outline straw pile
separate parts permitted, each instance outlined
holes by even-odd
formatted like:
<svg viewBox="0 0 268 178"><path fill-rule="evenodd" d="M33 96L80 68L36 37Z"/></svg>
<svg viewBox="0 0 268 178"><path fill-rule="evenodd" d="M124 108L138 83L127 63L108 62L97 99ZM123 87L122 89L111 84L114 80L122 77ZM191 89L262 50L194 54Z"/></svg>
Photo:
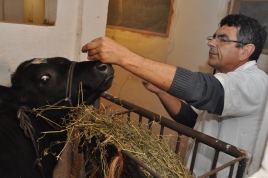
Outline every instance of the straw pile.
<svg viewBox="0 0 268 178"><path fill-rule="evenodd" d="M68 142L78 137L81 139L81 147L87 152L85 155L86 163L95 164L95 169L91 168L91 172L102 170L104 177L109 177L112 171L110 166L116 158L108 159L109 150L106 149L110 146L116 147L116 153L115 157L119 155L121 150L124 150L130 153L141 161L151 169L164 178L176 178L174 177L183 178L192 177L190 171L183 165L183 161L181 159L170 147L169 142L170 136L160 136L147 129L147 125L141 124L134 126L135 124L127 120L126 116L121 114L108 112L105 110L101 113L97 112L93 107L81 105L80 106L73 108L62 121L66 124L64 130L72 133L77 127L80 131L80 134L76 135L69 134L67 141ZM121 169L119 161L113 163L117 165L112 169ZM146 170L142 169L143 173L148 177L153 177ZM95 147L94 148L89 148L90 145ZM59 158L61 153L57 157ZM126 166L126 162L124 166Z"/></svg>

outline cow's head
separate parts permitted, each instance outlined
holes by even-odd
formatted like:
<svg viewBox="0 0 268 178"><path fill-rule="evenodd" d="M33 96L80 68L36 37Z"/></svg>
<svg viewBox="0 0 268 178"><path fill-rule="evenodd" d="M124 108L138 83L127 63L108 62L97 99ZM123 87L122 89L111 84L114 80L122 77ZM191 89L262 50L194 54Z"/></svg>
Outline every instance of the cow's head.
<svg viewBox="0 0 268 178"><path fill-rule="evenodd" d="M6 107L13 107L27 106L30 108L35 108L47 105L52 105L58 102L58 105L63 106L69 106L71 102L74 106L83 100L86 105L92 104L101 93L109 88L112 82L114 71L111 65L102 63L98 61L72 62L65 58L57 57L56 58L34 59L26 61L19 65L17 69L11 78L12 87L0 87L1 94L0 95L0 108L2 109ZM81 85L82 90L79 95L79 85Z"/></svg>
<svg viewBox="0 0 268 178"><path fill-rule="evenodd" d="M92 104L101 93L109 88L112 82L114 71L111 65L102 63L98 61L72 62L67 59L59 57L54 58L40 59L34 59L26 61L19 65L17 69L11 78L11 87L0 86L0 113L4 112L10 115L15 113L26 107L30 109L53 105L62 106L69 106L71 105L76 106L77 104L82 102L87 105ZM65 108L65 109L56 110L48 109L44 112L42 111L43 116L53 121L53 123L59 123L64 116L69 110ZM43 132L51 129L51 123L46 123L47 120L35 119L35 114L31 114L31 121L33 126L37 132ZM18 118L23 115L18 114ZM30 115L31 112L25 113Z"/></svg>

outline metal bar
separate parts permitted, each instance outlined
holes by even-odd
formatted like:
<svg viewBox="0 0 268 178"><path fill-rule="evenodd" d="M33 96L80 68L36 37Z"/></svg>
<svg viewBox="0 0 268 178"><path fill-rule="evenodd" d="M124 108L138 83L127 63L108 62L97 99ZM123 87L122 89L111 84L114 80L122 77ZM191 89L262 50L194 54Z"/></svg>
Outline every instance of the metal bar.
<svg viewBox="0 0 268 178"><path fill-rule="evenodd" d="M138 159L128 152L124 150L121 151L121 152L132 160L136 163L138 164L145 169L155 178L161 178L161 176L156 173L152 170L146 165Z"/></svg>
<svg viewBox="0 0 268 178"><path fill-rule="evenodd" d="M164 131L164 127L165 126L161 125L160 131L160 135L162 138Z"/></svg>
<svg viewBox="0 0 268 178"><path fill-rule="evenodd" d="M240 157L239 157L221 166L215 169L200 176L197 178L205 178L212 175L217 173L222 170L231 165L233 165L237 162L241 160L243 160L244 157L242 156Z"/></svg>
<svg viewBox="0 0 268 178"><path fill-rule="evenodd" d="M113 117L119 115L128 114L132 112L135 112L136 110L134 107L133 109L121 112L116 113L111 116Z"/></svg>
<svg viewBox="0 0 268 178"><path fill-rule="evenodd" d="M193 153L190 167L190 171L193 173L194 164L195 164L196 155L198 147L199 142L196 140L195 142L194 149Z"/></svg>
<svg viewBox="0 0 268 178"><path fill-rule="evenodd" d="M214 174L209 177L211 178L217 178L217 174Z"/></svg>
<svg viewBox="0 0 268 178"><path fill-rule="evenodd" d="M130 122L130 113L131 112L127 113L128 117L128 122Z"/></svg>
<svg viewBox="0 0 268 178"><path fill-rule="evenodd" d="M148 119L148 129L151 130L152 130L152 124L153 120Z"/></svg>
<svg viewBox="0 0 268 178"><path fill-rule="evenodd" d="M181 134L178 134L176 146L175 151L175 153L178 153L179 151L181 140Z"/></svg>
<svg viewBox="0 0 268 178"><path fill-rule="evenodd" d="M228 178L232 178L234 168L235 164L234 164L230 166L230 169Z"/></svg>
<svg viewBox="0 0 268 178"><path fill-rule="evenodd" d="M217 160L218 160L219 152L218 150L215 150L215 153L212 166L211 169L212 170L216 168Z"/></svg>
<svg viewBox="0 0 268 178"><path fill-rule="evenodd" d="M139 115L139 123L142 123L142 115Z"/></svg>
<svg viewBox="0 0 268 178"><path fill-rule="evenodd" d="M250 161L251 155L249 156L250 155L245 155L247 156L243 158L245 159L242 159L239 163L237 173L236 178L243 178L245 173L246 168Z"/></svg>
<svg viewBox="0 0 268 178"><path fill-rule="evenodd" d="M211 170L215 169L216 167L219 154L219 151L217 150L215 150L215 153L212 165ZM216 174L214 174L209 177L211 178L216 178Z"/></svg>

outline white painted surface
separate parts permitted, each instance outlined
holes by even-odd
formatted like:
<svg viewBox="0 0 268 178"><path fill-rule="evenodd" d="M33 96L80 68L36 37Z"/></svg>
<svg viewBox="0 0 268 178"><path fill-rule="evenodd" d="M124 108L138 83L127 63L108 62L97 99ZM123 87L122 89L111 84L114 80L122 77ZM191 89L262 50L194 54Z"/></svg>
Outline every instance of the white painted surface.
<svg viewBox="0 0 268 178"><path fill-rule="evenodd" d="M59 1L55 0L45 0L45 19L51 21L49 22L54 22L56 21L57 13L57 2Z"/></svg>
<svg viewBox="0 0 268 178"><path fill-rule="evenodd" d="M10 86L10 78L11 72L9 64L8 64L4 58L0 58L1 63L0 64L0 85L6 86Z"/></svg>
<svg viewBox="0 0 268 178"><path fill-rule="evenodd" d="M96 0L79 0L75 1L71 0L58 0L57 9L57 18L55 26L39 26L20 24L4 23L0 22L0 59L5 59L10 67L11 71L14 71L18 64L25 60L37 57L43 58L44 57L52 57L59 56L66 57L72 60L78 60L85 59L85 56L80 58L81 47L86 42L93 39L98 36L103 36L105 32L106 19L107 14L108 0L104 0L100 1ZM81 43L81 35L83 35L83 43ZM81 32L83 27L83 33Z"/></svg>
<svg viewBox="0 0 268 178"><path fill-rule="evenodd" d="M81 54L80 52L83 45L96 38L105 35L106 26L108 10L108 4L109 0L84 0L83 4L82 25L80 30L79 28L78 31L81 30L82 34L81 35L81 39L80 43L77 43L81 46L78 46L79 50L78 52L80 57L80 60L87 60L87 54Z"/></svg>

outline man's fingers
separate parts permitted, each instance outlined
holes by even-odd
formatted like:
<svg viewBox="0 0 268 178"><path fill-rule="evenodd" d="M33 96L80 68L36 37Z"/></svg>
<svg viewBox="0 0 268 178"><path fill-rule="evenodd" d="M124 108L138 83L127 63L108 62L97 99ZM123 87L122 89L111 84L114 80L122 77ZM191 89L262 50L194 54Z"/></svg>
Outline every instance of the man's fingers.
<svg viewBox="0 0 268 178"><path fill-rule="evenodd" d="M91 61L94 60L99 60L99 56L100 58L99 54L94 54L96 55L89 55L88 54L87 59Z"/></svg>
<svg viewBox="0 0 268 178"><path fill-rule="evenodd" d="M88 56L92 56L99 53L97 51L96 49L91 49L93 50L88 50L87 52Z"/></svg>
<svg viewBox="0 0 268 178"><path fill-rule="evenodd" d="M94 49L97 48L97 43L95 42L92 42L88 43L82 47L81 51L84 53L85 53Z"/></svg>
<svg viewBox="0 0 268 178"><path fill-rule="evenodd" d="M101 37L94 39L90 42L83 46L81 51L84 53L86 53L86 52L96 48L98 47L99 43L104 37Z"/></svg>
<svg viewBox="0 0 268 178"><path fill-rule="evenodd" d="M88 52L89 51L90 51L89 43L87 43L87 44L83 46L81 51L84 53Z"/></svg>
<svg viewBox="0 0 268 178"><path fill-rule="evenodd" d="M148 82L144 80L142 80L142 83L144 86L148 84L150 82Z"/></svg>

